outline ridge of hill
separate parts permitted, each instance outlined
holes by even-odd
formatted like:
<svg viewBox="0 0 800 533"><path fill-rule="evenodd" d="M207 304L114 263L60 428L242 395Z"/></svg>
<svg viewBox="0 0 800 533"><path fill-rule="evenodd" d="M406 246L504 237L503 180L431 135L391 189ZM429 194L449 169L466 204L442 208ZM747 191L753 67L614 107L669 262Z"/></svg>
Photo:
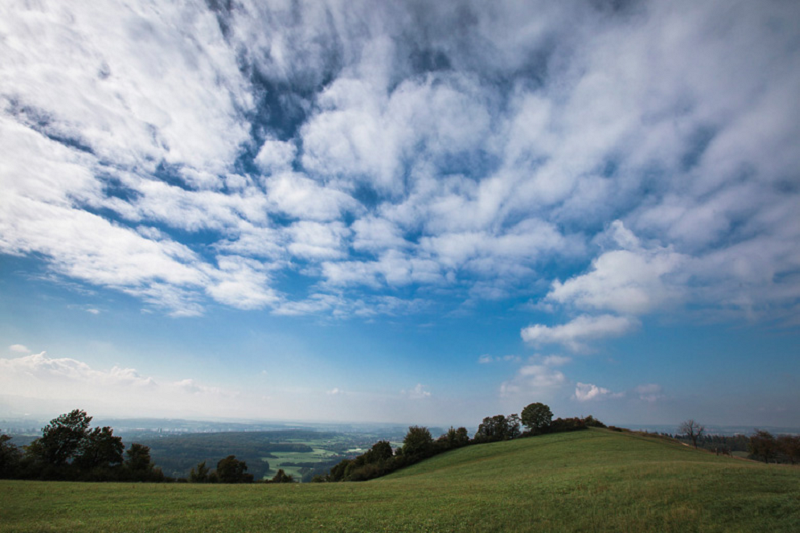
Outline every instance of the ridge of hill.
<svg viewBox="0 0 800 533"><path fill-rule="evenodd" d="M337 483L273 485L100 484L0 481L0 531L128 531L132 530L203 531L654 531L797 531L800 524L800 467L769 465L697 451L674 441L636 434L596 429L465 447L443 454L381 478L363 483Z"/></svg>

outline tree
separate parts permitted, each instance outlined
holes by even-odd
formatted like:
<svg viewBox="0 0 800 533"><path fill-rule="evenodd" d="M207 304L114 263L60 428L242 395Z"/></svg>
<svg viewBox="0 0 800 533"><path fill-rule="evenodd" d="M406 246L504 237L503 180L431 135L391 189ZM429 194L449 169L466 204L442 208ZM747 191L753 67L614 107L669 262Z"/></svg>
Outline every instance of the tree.
<svg viewBox="0 0 800 533"><path fill-rule="evenodd" d="M234 455L230 455L218 462L216 472L218 479L221 483L244 483L253 481L253 475L246 474L247 466L245 461L237 460Z"/></svg>
<svg viewBox="0 0 800 533"><path fill-rule="evenodd" d="M125 466L130 470L134 472L143 472L151 470L153 466L151 462L150 449L148 446L137 443L132 443L130 447L126 452L127 458L125 461Z"/></svg>
<svg viewBox="0 0 800 533"><path fill-rule="evenodd" d="M789 435L782 435L777 438L777 445L780 451L784 454L791 464L793 464L797 461L800 461L800 436L796 435L793 436Z"/></svg>
<svg viewBox="0 0 800 533"><path fill-rule="evenodd" d="M694 447L697 448L697 441L703 434L705 430L705 427L696 422L692 418L682 423L679 428L679 432L684 435L685 435L691 440Z"/></svg>
<svg viewBox="0 0 800 533"><path fill-rule="evenodd" d="M506 439L509 433L509 425L508 421L504 415L494 415L496 416L484 418L475 435L475 440L481 442L492 442Z"/></svg>
<svg viewBox="0 0 800 533"><path fill-rule="evenodd" d="M283 469L279 469L271 481L274 483L291 483L295 481L292 476L285 473Z"/></svg>
<svg viewBox="0 0 800 533"><path fill-rule="evenodd" d="M459 427L455 432L455 436L452 442L454 443L454 447L459 447L466 446L469 442L470 438L467 429L464 427Z"/></svg>
<svg viewBox="0 0 800 533"><path fill-rule="evenodd" d="M749 452L754 456L763 458L766 464L770 459L774 458L777 453L778 449L777 441L773 435L766 431L760 430L756 430L750 438L748 445Z"/></svg>
<svg viewBox="0 0 800 533"><path fill-rule="evenodd" d="M364 459L365 463L380 463L393 457L393 450L390 441L381 440L374 444L370 450L364 454Z"/></svg>
<svg viewBox="0 0 800 533"><path fill-rule="evenodd" d="M124 445L121 438L114 436L112 428L108 427L94 428L94 429L85 433L85 437L80 444L76 459L76 463L82 468L89 470L100 468L108 468L120 465L123 461Z"/></svg>
<svg viewBox="0 0 800 533"><path fill-rule="evenodd" d="M426 427L416 426L410 426L403 442L403 454L407 456L424 456L430 451L433 440L430 432Z"/></svg>
<svg viewBox="0 0 800 533"><path fill-rule="evenodd" d="M521 421L530 431L534 435L542 432L549 427L552 421L553 414L549 406L539 402L528 404L521 412Z"/></svg>
<svg viewBox="0 0 800 533"><path fill-rule="evenodd" d="M510 439L514 439L519 437L521 433L520 427L521 419L517 414L513 414L507 417L508 432L506 438Z"/></svg>
<svg viewBox="0 0 800 533"><path fill-rule="evenodd" d="M452 449L464 446L469 443L469 436L466 428L462 427L456 429L451 426L446 433L441 436L437 441L441 442L446 449Z"/></svg>
<svg viewBox="0 0 800 533"><path fill-rule="evenodd" d="M4 434L0 434L0 479L5 478L11 478L16 477L21 454L18 448L10 442L11 438L10 436Z"/></svg>
<svg viewBox="0 0 800 533"><path fill-rule="evenodd" d="M124 471L129 479L136 481L155 481L159 482L164 480L164 473L151 462L150 449L148 446L137 443L132 443L130 448L126 452L127 457L123 464Z"/></svg>
<svg viewBox="0 0 800 533"><path fill-rule="evenodd" d="M35 445L29 448L32 454L37 455L36 459L40 460L49 465L58 467L71 463L76 456L87 435L88 428L92 417L87 416L85 411L76 409L67 414L62 414L43 428L43 436L34 441Z"/></svg>
<svg viewBox="0 0 800 533"><path fill-rule="evenodd" d="M197 468L192 468L190 472L189 481L193 483L205 483L209 481L209 470L206 465L206 461L202 461L195 467Z"/></svg>

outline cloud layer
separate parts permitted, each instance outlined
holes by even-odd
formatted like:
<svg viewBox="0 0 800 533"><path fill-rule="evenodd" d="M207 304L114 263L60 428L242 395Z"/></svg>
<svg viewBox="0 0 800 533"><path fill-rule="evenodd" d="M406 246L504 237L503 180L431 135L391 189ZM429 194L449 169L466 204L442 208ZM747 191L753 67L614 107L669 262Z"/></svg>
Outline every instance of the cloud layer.
<svg viewBox="0 0 800 533"><path fill-rule="evenodd" d="M345 2L241 2L213 9L199 0L157 7L148 2L70 4L54 1L5 3L0 16L0 143L5 149L0 164L0 253L40 258L57 277L126 293L175 315L199 315L211 303L283 314L375 315L483 299L535 298L571 316L563 325L532 324L522 336L534 345L555 343L580 352L592 340L631 332L641 316L691 307L715 314L796 323L800 298L799 135L800 52L797 47L799 8L792 2L638 2L611 7L603 2L450 3L435 7L407 3Z"/></svg>

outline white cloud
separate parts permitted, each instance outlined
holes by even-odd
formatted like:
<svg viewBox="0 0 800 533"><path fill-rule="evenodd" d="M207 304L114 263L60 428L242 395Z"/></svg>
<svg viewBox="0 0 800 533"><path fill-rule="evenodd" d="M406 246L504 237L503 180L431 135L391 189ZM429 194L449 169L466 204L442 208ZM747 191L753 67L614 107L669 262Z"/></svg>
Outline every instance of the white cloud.
<svg viewBox="0 0 800 533"><path fill-rule="evenodd" d="M354 232L353 247L360 250L377 251L389 249L402 249L409 246L403 237L401 229L394 223L386 219L372 216L366 216L355 221L352 226Z"/></svg>
<svg viewBox="0 0 800 533"><path fill-rule="evenodd" d="M609 315L592 316L582 315L565 324L556 326L549 326L538 324L521 329L521 336L524 341L536 346L547 344L560 344L575 352L587 351L588 347L585 343L587 341L620 336L629 332L638 327L639 322L633 318Z"/></svg>
<svg viewBox="0 0 800 533"><path fill-rule="evenodd" d="M240 118L240 111L253 105L248 82L238 70L234 51L226 46L213 14L197 5L162 6L157 9L143 4L123 9L114 2L66 5L46 1L38 10L21 3L3 10L3 34L16 36L5 42L0 51L5 59L0 76L0 93L17 102L19 107L48 116L45 128L61 137L74 138L87 145L101 158L131 166L138 165L149 166L161 160L187 166L182 178L195 187L215 186L217 180L199 175L224 170L241 142L247 139L247 130ZM59 98L51 98L53 88L57 88ZM24 47L12 44L24 38Z"/></svg>
<svg viewBox="0 0 800 533"><path fill-rule="evenodd" d="M297 151L294 143L268 139L263 144L254 160L261 170L267 174L273 174L290 170Z"/></svg>
<svg viewBox="0 0 800 533"><path fill-rule="evenodd" d="M315 181L296 173L284 172L265 180L270 203L278 210L292 217L313 220L324 221L337 219L347 210L357 210L357 204L354 199L345 193L318 185Z"/></svg>
<svg viewBox="0 0 800 533"><path fill-rule="evenodd" d="M151 387L155 382L150 378L142 378L133 369L114 367L106 371L99 371L92 368L86 363L73 359L65 358L54 359L47 356L45 352L34 354L13 359L1 359L0 364L4 371L5 384L4 389L10 393L14 391L23 391L25 387L20 384L11 385L15 378L22 378L43 385L49 380L104 386L124 386Z"/></svg>
<svg viewBox="0 0 800 533"><path fill-rule="evenodd" d="M636 387L633 392L638 395L639 399L651 403L663 398L663 390L661 386L657 384L644 384Z"/></svg>
<svg viewBox="0 0 800 533"><path fill-rule="evenodd" d="M562 366L568 364L573 360L569 357L556 355L549 355L541 358L541 363L546 366Z"/></svg>
<svg viewBox="0 0 800 533"><path fill-rule="evenodd" d="M624 393L614 393L608 389L591 384L582 383L578 382L574 394L575 399L581 402L591 401L595 401L610 398L620 398L624 396Z"/></svg>
<svg viewBox="0 0 800 533"><path fill-rule="evenodd" d="M503 382L500 387L500 395L503 397L522 395L528 396L532 394L542 395L546 396L550 395L567 383L567 377L560 371L556 370L545 364L530 364L520 368L517 373L511 380Z"/></svg>
<svg viewBox="0 0 800 533"><path fill-rule="evenodd" d="M431 397L431 392L427 390L424 385L418 383L413 389L409 390L402 390L401 394L412 400L420 400L425 399Z"/></svg>
<svg viewBox="0 0 800 533"><path fill-rule="evenodd" d="M31 350L25 346L21 344L15 344L10 346L9 345L9 350L13 352L22 353L30 353Z"/></svg>
<svg viewBox="0 0 800 533"><path fill-rule="evenodd" d="M514 355L496 356L492 356L488 354L484 354L479 357L478 363L483 364L488 364L496 362L510 362L517 363L521 361L521 357Z"/></svg>
<svg viewBox="0 0 800 533"><path fill-rule="evenodd" d="M645 3L607 13L590 4L465 6L436 6L420 16L411 4L305 4L299 7L242 1L234 9L214 11L200 1L155 8L150 2L71 4L43 0L38 9L19 1L0 8L0 141L7 155L0 163L0 252L18 255L39 254L57 274L131 294L180 315L201 313L206 296L228 305L244 301L236 295L255 288L247 309L272 305L275 299L311 309L303 294L273 295L266 272L314 263L301 273L326 287L347 288L345 305L315 305L319 312L359 308L363 289L393 291L413 285L459 285L469 298L501 300L518 295L518 287L552 284L544 305L560 304L578 311L632 315L675 311L688 304L724 314L737 309L754 321L768 316L796 322L800 234L796 214L799 122L800 56L795 49L797 7L790 3ZM200 240L217 253L270 263L220 270L206 260ZM588 272L566 279L564 271L592 259ZM133 234L126 224L151 229Z"/></svg>
<svg viewBox="0 0 800 533"><path fill-rule="evenodd" d="M573 398L579 402L598 401L609 399L614 399L629 398L651 403L655 402L663 398L662 387L657 384L647 384L638 386L627 392L614 392L608 389L592 384L577 382Z"/></svg>
<svg viewBox="0 0 800 533"><path fill-rule="evenodd" d="M253 260L236 256L219 256L217 260L218 268L213 274L216 279L207 289L208 293L216 300L225 304L242 309L255 309L277 303L279 299L278 295L269 285L269 277L262 264Z"/></svg>
<svg viewBox="0 0 800 533"><path fill-rule="evenodd" d="M345 253L344 240L350 233L349 229L339 222L325 224L309 221L299 221L286 228L285 233L290 236L292 242L288 245L288 249L294 256L304 259L316 260L333 259L343 257Z"/></svg>
<svg viewBox="0 0 800 533"><path fill-rule="evenodd" d="M571 305L586 310L612 311L623 314L643 314L657 310L663 310L666 306L683 300L684 285L671 277L686 265L688 258L669 249L654 247L647 249L641 246L638 239L619 221L615 221L609 229L610 239L627 249L608 251L593 260L589 273L574 277L564 282L554 281L546 300Z"/></svg>
<svg viewBox="0 0 800 533"><path fill-rule="evenodd" d="M134 369L115 366L109 369L97 369L84 362L69 358L51 358L43 352L13 359L0 359L0 385L6 400L12 398L15 406L46 405L51 410L74 408L78 406L92 413L120 416L170 416L178 413L208 416L229 416L233 413L254 412L247 404L251 399L244 397L238 392L199 382L191 378L174 381L164 381L142 376Z"/></svg>

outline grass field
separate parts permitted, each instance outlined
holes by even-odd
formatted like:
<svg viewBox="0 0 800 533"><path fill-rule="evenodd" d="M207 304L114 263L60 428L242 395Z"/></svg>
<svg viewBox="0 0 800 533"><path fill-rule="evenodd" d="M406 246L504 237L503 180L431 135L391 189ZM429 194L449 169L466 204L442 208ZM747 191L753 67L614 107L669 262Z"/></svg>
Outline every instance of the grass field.
<svg viewBox="0 0 800 533"><path fill-rule="evenodd" d="M301 479L303 474L300 467L292 466L286 464L308 463L324 461L339 456L334 452L321 448L314 447L312 452L307 453L295 452L274 452L270 455L274 457L269 459L270 469L270 474L274 474L278 469L282 469L297 480Z"/></svg>
<svg viewBox="0 0 800 533"><path fill-rule="evenodd" d="M602 430L594 430L469 447L444 454L381 479L363 483L270 485L92 484L0 481L0 531L485 531L681 531L800 531L800 467L769 465L715 455L659 439Z"/></svg>

